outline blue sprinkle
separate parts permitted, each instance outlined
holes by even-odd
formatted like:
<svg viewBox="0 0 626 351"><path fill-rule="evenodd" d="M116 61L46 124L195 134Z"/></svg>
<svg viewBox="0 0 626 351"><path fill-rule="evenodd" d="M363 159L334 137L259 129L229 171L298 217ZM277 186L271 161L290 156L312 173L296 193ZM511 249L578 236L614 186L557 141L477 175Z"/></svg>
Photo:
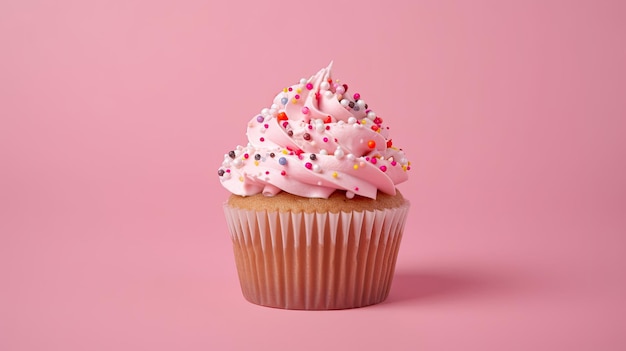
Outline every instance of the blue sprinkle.
<svg viewBox="0 0 626 351"><path fill-rule="evenodd" d="M282 165L288 164L287 163L287 161L285 157L281 157L280 159L279 157L279 164Z"/></svg>
<svg viewBox="0 0 626 351"><path fill-rule="evenodd" d="M288 101L288 98L284 97L281 99L281 103L284 105L286 105Z"/></svg>

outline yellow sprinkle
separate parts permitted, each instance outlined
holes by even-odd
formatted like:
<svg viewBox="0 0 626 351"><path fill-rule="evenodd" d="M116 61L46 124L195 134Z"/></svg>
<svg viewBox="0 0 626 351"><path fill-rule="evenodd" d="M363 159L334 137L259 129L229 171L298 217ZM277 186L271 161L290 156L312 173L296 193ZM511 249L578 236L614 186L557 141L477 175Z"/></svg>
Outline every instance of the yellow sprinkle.
<svg viewBox="0 0 626 351"><path fill-rule="evenodd" d="M256 161L254 161L255 166L258 166L259 165L259 161L254 160Z"/></svg>
<svg viewBox="0 0 626 351"><path fill-rule="evenodd" d="M240 176L239 179L240 182L243 182L244 180L243 176Z"/></svg>
<svg viewBox="0 0 626 351"><path fill-rule="evenodd" d="M295 104L299 101L298 100L294 98L293 100L292 98L292 103Z"/></svg>
<svg viewBox="0 0 626 351"><path fill-rule="evenodd" d="M301 88L297 88L296 91L297 93L301 93L302 89L301 91Z"/></svg>
<svg viewBox="0 0 626 351"><path fill-rule="evenodd" d="M363 119L361 122L361 124L366 124L367 123L367 119Z"/></svg>
<svg viewBox="0 0 626 351"><path fill-rule="evenodd" d="M338 177L338 173L337 172L333 172L332 175L333 178L337 178Z"/></svg>
<svg viewBox="0 0 626 351"><path fill-rule="evenodd" d="M286 155L287 153L288 155L288 151L285 149L281 151L283 152L282 153Z"/></svg>
<svg viewBox="0 0 626 351"><path fill-rule="evenodd" d="M407 170L407 166L405 165L403 165L402 168L405 172Z"/></svg>
<svg viewBox="0 0 626 351"><path fill-rule="evenodd" d="M288 92L288 88L284 88L283 91L283 92L287 93Z"/></svg>
<svg viewBox="0 0 626 351"><path fill-rule="evenodd" d="M359 166L360 165L356 164L352 167L356 170L358 170Z"/></svg>

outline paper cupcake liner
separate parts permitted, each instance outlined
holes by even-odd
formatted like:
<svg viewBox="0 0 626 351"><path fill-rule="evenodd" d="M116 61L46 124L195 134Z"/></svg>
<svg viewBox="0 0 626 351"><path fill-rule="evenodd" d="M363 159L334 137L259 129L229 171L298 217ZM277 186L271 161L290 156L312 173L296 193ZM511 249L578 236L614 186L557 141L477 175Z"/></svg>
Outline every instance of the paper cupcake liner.
<svg viewBox="0 0 626 351"><path fill-rule="evenodd" d="M322 213L269 212L238 209L225 204L224 208L233 246L242 293L247 300L258 305L289 309L323 310L361 307L381 302L388 296L395 268L396 259L409 206L408 202L402 206L390 209L358 212Z"/></svg>

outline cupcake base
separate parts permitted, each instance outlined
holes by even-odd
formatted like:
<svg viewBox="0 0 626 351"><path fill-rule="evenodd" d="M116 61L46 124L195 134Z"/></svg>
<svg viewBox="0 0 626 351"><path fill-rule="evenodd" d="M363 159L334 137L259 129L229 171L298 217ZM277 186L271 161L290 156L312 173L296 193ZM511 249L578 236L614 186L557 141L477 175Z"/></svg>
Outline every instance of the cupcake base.
<svg viewBox="0 0 626 351"><path fill-rule="evenodd" d="M224 208L232 240L239 278L243 295L250 302L264 306L287 309L312 310L324 310L354 308L383 302L389 293L409 203L405 200L402 205L393 208L332 213L254 210L235 207L225 203Z"/></svg>

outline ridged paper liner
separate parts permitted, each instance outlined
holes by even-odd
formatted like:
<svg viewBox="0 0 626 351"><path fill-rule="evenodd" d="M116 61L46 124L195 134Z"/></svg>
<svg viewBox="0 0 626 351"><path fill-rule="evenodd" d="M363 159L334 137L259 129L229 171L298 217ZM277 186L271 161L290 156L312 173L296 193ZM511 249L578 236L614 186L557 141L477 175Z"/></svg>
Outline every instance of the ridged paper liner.
<svg viewBox="0 0 626 351"><path fill-rule="evenodd" d="M306 213L257 211L240 209L223 205L232 239L239 278L244 298L253 303L276 308L318 310L354 308L382 302L388 295L395 267L396 259L409 206L408 201L400 207L382 210L329 213Z"/></svg>

